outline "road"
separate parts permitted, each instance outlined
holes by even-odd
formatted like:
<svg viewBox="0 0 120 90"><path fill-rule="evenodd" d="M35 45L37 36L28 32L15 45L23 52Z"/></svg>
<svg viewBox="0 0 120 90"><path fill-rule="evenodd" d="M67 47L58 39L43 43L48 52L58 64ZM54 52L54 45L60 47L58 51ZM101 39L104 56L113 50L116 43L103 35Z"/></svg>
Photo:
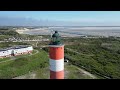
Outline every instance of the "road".
<svg viewBox="0 0 120 90"><path fill-rule="evenodd" d="M79 70L84 74L88 75L89 76L94 79L97 79L97 77L89 72L86 71L80 68L76 68Z"/></svg>

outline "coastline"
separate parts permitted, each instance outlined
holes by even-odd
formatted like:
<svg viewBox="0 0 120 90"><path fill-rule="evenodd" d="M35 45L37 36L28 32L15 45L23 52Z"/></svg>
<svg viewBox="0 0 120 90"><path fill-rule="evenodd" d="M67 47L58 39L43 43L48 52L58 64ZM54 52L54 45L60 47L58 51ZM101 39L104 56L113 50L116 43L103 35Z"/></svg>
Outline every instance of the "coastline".
<svg viewBox="0 0 120 90"><path fill-rule="evenodd" d="M53 28L52 30L58 30L61 36L64 37L74 37L85 36L90 35L95 36L99 36L110 37L108 36L120 37L120 27L115 28L113 27L109 28L111 27L107 28L102 28L104 27L100 28L96 28L98 27L92 28L94 27L91 28L90 26L89 28L87 27L83 28L76 28L78 29L73 28L59 29ZM38 35L50 35L51 34L51 29L49 28L39 28L35 29L18 29L16 30L19 34L23 34Z"/></svg>

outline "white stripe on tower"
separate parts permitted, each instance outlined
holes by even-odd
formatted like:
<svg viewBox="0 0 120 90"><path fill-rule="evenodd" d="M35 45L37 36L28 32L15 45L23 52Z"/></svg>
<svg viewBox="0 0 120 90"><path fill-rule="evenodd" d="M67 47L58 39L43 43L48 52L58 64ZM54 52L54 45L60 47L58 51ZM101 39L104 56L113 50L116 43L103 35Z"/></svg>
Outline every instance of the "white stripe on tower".
<svg viewBox="0 0 120 90"><path fill-rule="evenodd" d="M56 72L58 72L64 70L64 59L56 60L50 59L50 70Z"/></svg>

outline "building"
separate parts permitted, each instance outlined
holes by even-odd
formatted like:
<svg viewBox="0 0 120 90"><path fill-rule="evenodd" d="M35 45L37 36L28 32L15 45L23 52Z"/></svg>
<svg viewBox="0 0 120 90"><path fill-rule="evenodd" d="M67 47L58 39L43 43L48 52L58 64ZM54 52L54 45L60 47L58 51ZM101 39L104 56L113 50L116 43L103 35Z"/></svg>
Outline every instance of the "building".
<svg viewBox="0 0 120 90"><path fill-rule="evenodd" d="M4 49L0 50L0 58L8 57L12 55L9 54L9 51L11 50Z"/></svg>
<svg viewBox="0 0 120 90"><path fill-rule="evenodd" d="M20 46L15 46L4 49L1 49L0 52L0 58L2 58L7 57L20 55L30 53L33 51L33 47L31 46L19 45Z"/></svg>

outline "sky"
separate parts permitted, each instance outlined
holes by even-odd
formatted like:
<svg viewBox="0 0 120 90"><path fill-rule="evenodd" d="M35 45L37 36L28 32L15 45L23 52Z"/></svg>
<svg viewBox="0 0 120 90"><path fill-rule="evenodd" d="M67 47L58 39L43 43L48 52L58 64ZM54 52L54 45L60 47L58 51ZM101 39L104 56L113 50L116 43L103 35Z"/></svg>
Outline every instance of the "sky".
<svg viewBox="0 0 120 90"><path fill-rule="evenodd" d="M0 26L6 25L9 26L120 26L120 11L0 11Z"/></svg>

